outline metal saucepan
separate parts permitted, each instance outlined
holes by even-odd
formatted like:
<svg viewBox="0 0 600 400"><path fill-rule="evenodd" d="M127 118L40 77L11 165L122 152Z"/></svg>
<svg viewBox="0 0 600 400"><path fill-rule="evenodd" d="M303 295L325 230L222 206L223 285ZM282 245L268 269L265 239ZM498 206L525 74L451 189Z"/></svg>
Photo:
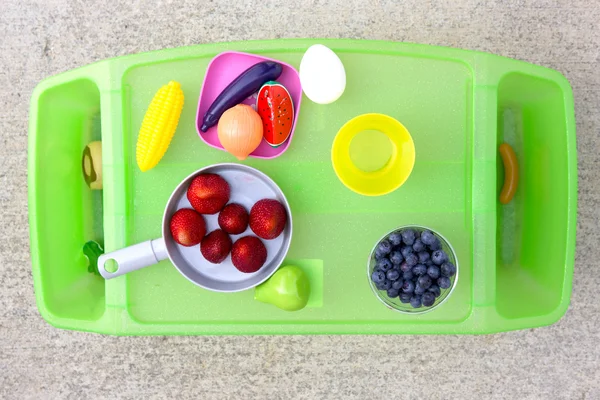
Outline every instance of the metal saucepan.
<svg viewBox="0 0 600 400"><path fill-rule="evenodd" d="M263 173L249 166L228 163L209 166L192 173L177 186L167 203L162 219L162 238L151 240L102 255L98 260L98 270L104 278L109 279L155 264L168 258L183 276L200 287L219 292L233 292L252 288L268 279L282 263L290 246L292 235L292 215L287 199L276 183ZM242 273L233 266L230 255L220 264L213 264L204 259L198 245L190 247L181 246L173 240L170 230L170 219L179 208L191 208L186 193L191 181L198 175L203 173L214 173L223 177L230 185L231 193L229 202L240 203L249 211L254 203L264 198L276 199L283 204L287 212L288 220L284 230L280 236L272 240L262 240L266 247L268 255L265 263L259 271L252 273ZM204 215L208 233L219 228L217 221L218 214L213 215ZM249 227L243 234L231 236L233 243L241 236L254 235Z"/></svg>

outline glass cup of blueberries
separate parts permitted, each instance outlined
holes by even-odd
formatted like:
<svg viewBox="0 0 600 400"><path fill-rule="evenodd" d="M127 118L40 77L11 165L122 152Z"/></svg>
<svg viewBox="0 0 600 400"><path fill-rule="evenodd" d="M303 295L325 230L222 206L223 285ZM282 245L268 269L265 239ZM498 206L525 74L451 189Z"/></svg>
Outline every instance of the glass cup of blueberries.
<svg viewBox="0 0 600 400"><path fill-rule="evenodd" d="M458 266L455 252L446 239L438 233L424 227L411 225L398 228L381 239L372 250L367 268L368 276L371 287L378 298L390 308L400 312L414 314L430 311L444 302L449 296L456 285L458 278Z"/></svg>

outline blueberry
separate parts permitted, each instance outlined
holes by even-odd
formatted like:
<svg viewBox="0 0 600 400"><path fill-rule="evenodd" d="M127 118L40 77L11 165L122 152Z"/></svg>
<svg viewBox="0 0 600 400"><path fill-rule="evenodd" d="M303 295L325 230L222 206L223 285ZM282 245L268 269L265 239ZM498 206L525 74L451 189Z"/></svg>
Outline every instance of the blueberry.
<svg viewBox="0 0 600 400"><path fill-rule="evenodd" d="M430 259L424 264L429 267L429 266L434 265L435 265L431 259Z"/></svg>
<svg viewBox="0 0 600 400"><path fill-rule="evenodd" d="M379 244L377 248L377 252L378 250L380 254L389 254L392 249L392 246L389 241L388 241L384 239Z"/></svg>
<svg viewBox="0 0 600 400"><path fill-rule="evenodd" d="M408 245L412 246L414 243L416 238L416 234L414 230L412 229L406 229L402 231L402 239L405 244Z"/></svg>
<svg viewBox="0 0 600 400"><path fill-rule="evenodd" d="M421 295L425 293L426 289L421 286L417 283L415 287L414 294L417 295Z"/></svg>
<svg viewBox="0 0 600 400"><path fill-rule="evenodd" d="M433 233L429 230L423 230L421 234L421 240L424 244L429 245L433 244L436 239L437 239Z"/></svg>
<svg viewBox="0 0 600 400"><path fill-rule="evenodd" d="M435 297L439 297L441 293L441 291L438 285L436 284L432 284L428 289L427 291L433 293Z"/></svg>
<svg viewBox="0 0 600 400"><path fill-rule="evenodd" d="M412 271L408 271L403 273L402 279L407 280L413 280L414 278L414 273L413 275Z"/></svg>
<svg viewBox="0 0 600 400"><path fill-rule="evenodd" d="M383 283L381 284L382 290L387 290L391 288L392 284L391 280L385 279Z"/></svg>
<svg viewBox="0 0 600 400"><path fill-rule="evenodd" d="M412 266L408 265L408 263L404 262L402 262L399 267L402 272L408 272L412 270Z"/></svg>
<svg viewBox="0 0 600 400"><path fill-rule="evenodd" d="M422 297L419 295L415 295L411 297L410 302L410 303L413 308L420 308L422 304Z"/></svg>
<svg viewBox="0 0 600 400"><path fill-rule="evenodd" d="M394 264L398 264L402 263L403 259L403 257L400 251L396 250L394 251L392 251L389 257L389 260Z"/></svg>
<svg viewBox="0 0 600 400"><path fill-rule="evenodd" d="M380 283L381 283L385 280L386 276L386 275L383 271L379 270L375 270L372 274L371 277L372 281L377 284Z"/></svg>
<svg viewBox="0 0 600 400"><path fill-rule="evenodd" d="M450 277L455 275L456 273L456 268L451 262L447 261L442 264L441 268L441 272L442 276Z"/></svg>
<svg viewBox="0 0 600 400"><path fill-rule="evenodd" d="M413 266L417 265L418 261L418 257L413 253L410 253L405 259L406 263L411 266Z"/></svg>
<svg viewBox="0 0 600 400"><path fill-rule="evenodd" d="M431 258L434 263L435 264L440 265L447 261L448 260L448 256L446 254L443 250L437 250L432 253Z"/></svg>
<svg viewBox="0 0 600 400"><path fill-rule="evenodd" d="M416 239L412 247L413 247L413 250L418 253L425 250L425 246L421 240L422 239Z"/></svg>
<svg viewBox="0 0 600 400"><path fill-rule="evenodd" d="M381 283L376 283L375 285L378 290L387 290L385 289L384 288L384 282L379 282Z"/></svg>
<svg viewBox="0 0 600 400"><path fill-rule="evenodd" d="M426 251L422 251L418 253L419 263L424 264L425 264L431 259L430 257L430 253Z"/></svg>
<svg viewBox="0 0 600 400"><path fill-rule="evenodd" d="M414 283L410 280L405 280L403 284L402 289L403 293L413 293L415 288L415 287Z"/></svg>
<svg viewBox="0 0 600 400"><path fill-rule="evenodd" d="M405 303L409 303L412 296L412 294L410 293L400 293L399 296L401 302L407 304Z"/></svg>
<svg viewBox="0 0 600 400"><path fill-rule="evenodd" d="M393 281L397 280L400 276L400 272L394 269L392 269L387 271L386 276L388 280Z"/></svg>
<svg viewBox="0 0 600 400"><path fill-rule="evenodd" d="M418 264L414 266L412 270L413 274L419 276L423 275L427 273L427 268L425 265L421 264Z"/></svg>
<svg viewBox="0 0 600 400"><path fill-rule="evenodd" d="M422 302L423 306L428 307L432 306L434 304L435 300L435 295L431 292L427 292L422 295Z"/></svg>
<svg viewBox="0 0 600 400"><path fill-rule="evenodd" d="M402 256L406 259L406 257L414 252L411 246L405 246L401 248L401 252Z"/></svg>
<svg viewBox="0 0 600 400"><path fill-rule="evenodd" d="M397 289L391 288L387 290L387 295L389 298L393 298L398 297L399 293L399 290Z"/></svg>
<svg viewBox="0 0 600 400"><path fill-rule="evenodd" d="M443 276L437 280L437 282L438 286L442 289L446 289L450 287L451 286L451 282L450 278Z"/></svg>
<svg viewBox="0 0 600 400"><path fill-rule="evenodd" d="M441 249L441 244L440 242L436 237L435 240L432 244L428 245L428 246L431 251L435 251Z"/></svg>
<svg viewBox="0 0 600 400"><path fill-rule="evenodd" d="M432 282L432 280L430 276L425 274L425 275L420 276L417 281L418 284L426 290L427 289L431 286Z"/></svg>
<svg viewBox="0 0 600 400"><path fill-rule="evenodd" d="M388 238L389 242L394 246L396 246L400 245L402 241L402 237L400 232L395 232L391 234L390 234Z"/></svg>
<svg viewBox="0 0 600 400"><path fill-rule="evenodd" d="M376 249L375 254L375 259L378 260L385 258L387 258L387 255L383 254L380 254L378 251L378 249Z"/></svg>
<svg viewBox="0 0 600 400"><path fill-rule="evenodd" d="M392 282L392 288L395 289L400 290L402 287L404 282L403 279L398 279Z"/></svg>
<svg viewBox="0 0 600 400"><path fill-rule="evenodd" d="M432 265L427 268L427 275L431 277L434 280L439 278L440 276L440 268L434 265Z"/></svg>
<svg viewBox="0 0 600 400"><path fill-rule="evenodd" d="M386 258L382 258L376 262L376 268L380 269L385 272L391 269L393 265L392 264L390 260Z"/></svg>

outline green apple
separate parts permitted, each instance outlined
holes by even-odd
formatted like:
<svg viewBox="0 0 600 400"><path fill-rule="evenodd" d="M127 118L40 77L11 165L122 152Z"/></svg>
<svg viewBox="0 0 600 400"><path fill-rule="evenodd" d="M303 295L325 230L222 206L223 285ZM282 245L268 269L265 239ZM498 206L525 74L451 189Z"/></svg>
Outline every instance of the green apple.
<svg viewBox="0 0 600 400"><path fill-rule="evenodd" d="M265 282L255 288L255 300L274 305L279 308L288 311L296 311L305 307L308 301L310 294L310 284L307 276L299 267L292 265L288 265L280 268Z"/></svg>

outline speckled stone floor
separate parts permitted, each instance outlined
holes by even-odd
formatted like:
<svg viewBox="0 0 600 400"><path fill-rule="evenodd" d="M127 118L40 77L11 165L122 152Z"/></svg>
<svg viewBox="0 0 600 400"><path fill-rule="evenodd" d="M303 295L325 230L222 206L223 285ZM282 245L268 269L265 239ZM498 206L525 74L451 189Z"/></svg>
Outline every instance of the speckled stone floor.
<svg viewBox="0 0 600 400"><path fill-rule="evenodd" d="M600 1L507 0L402 1L380 0L203 1L131 1L2 0L0 10L0 399L87 399L110 398L346 399L385 398L433 399L600 399L600 302L597 295L600 284L600 235L597 231L600 210ZM564 318L551 327L485 336L151 337L112 337L54 329L41 319L35 305L29 255L26 178L28 101L35 85L44 77L109 57L157 49L209 42L284 37L364 38L415 42L482 50L551 67L563 72L572 84L576 108L579 170L579 197L577 251L572 303Z"/></svg>

